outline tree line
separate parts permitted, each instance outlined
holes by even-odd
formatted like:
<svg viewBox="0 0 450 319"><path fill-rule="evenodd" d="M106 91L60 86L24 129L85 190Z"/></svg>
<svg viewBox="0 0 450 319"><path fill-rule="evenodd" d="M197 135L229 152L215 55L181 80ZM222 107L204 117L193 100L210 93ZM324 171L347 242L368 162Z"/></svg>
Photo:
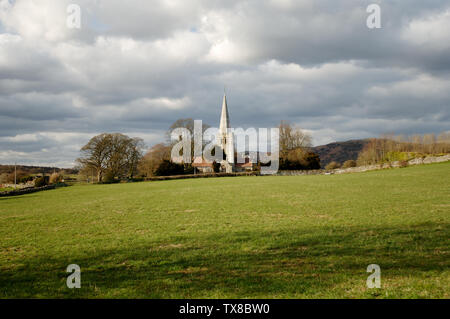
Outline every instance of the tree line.
<svg viewBox="0 0 450 319"><path fill-rule="evenodd" d="M132 138L120 133L105 133L95 136L80 150L81 156L76 160L80 174L88 180L107 183L126 179L130 180L155 176L160 176L190 174L194 173L194 169L190 163L178 164L171 161L171 151L173 144L170 140L170 132L175 128L180 127L187 128L192 134L194 130L194 120L189 118L176 120L168 129L165 142L159 143L151 147L148 151L144 152L145 147L142 139L136 137ZM280 121L280 169L320 169L320 160L318 155L310 151L311 141L311 136L298 127L292 125L286 121ZM214 171L219 171L220 165L214 162ZM203 124L203 131L210 127L208 124ZM191 157L193 163L193 146Z"/></svg>
<svg viewBox="0 0 450 319"><path fill-rule="evenodd" d="M103 133L92 138L86 145L81 148L81 157L77 159L79 172L88 180L107 183L122 180L144 179L149 177L190 174L194 174L194 169L190 163L177 164L171 161L171 152L173 144L170 140L170 133L174 128L181 127L188 129L192 134L194 130L194 120L189 118L176 120L169 128L166 135L166 141L154 145L145 152L145 146L143 140L137 137L132 138L120 133ZM330 162L325 169L345 168L386 162L408 160L415 157L436 154L450 153L450 132L445 132L438 135L431 134L404 136L385 135L370 140L359 154L357 161L349 160L344 163ZM280 149L279 170L308 170L321 168L319 155L311 151L311 136L300 128L286 121L281 121L279 125L280 138L279 143ZM219 171L220 167L219 163L213 163L214 171ZM208 124L203 124L203 131L210 127ZM260 168L261 164L257 162L256 171ZM192 145L191 164L194 155Z"/></svg>
<svg viewBox="0 0 450 319"><path fill-rule="evenodd" d="M357 160L358 165L368 165L386 162L401 161L406 161L413 158L426 156L429 155L440 155L450 153L450 132L443 132L437 135L433 134L400 135L396 136L392 134L385 134L378 138L371 139L367 145L363 149L360 153Z"/></svg>

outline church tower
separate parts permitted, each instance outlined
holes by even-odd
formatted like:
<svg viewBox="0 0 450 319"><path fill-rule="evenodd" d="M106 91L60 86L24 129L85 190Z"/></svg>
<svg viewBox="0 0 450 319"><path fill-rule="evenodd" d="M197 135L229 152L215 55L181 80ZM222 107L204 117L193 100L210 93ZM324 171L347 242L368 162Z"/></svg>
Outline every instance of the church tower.
<svg viewBox="0 0 450 319"><path fill-rule="evenodd" d="M217 142L218 146L222 148L224 153L224 159L221 163L224 170L228 173L234 172L235 168L234 161L234 144L233 133L231 128L228 109L227 104L226 94L224 94L223 99L219 130L219 133L217 137Z"/></svg>

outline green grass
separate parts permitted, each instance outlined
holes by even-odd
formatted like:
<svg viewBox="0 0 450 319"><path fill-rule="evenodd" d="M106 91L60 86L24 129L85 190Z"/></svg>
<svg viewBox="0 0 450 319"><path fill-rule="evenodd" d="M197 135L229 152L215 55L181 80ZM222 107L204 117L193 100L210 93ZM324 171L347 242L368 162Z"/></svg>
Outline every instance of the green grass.
<svg viewBox="0 0 450 319"><path fill-rule="evenodd" d="M449 266L450 210L450 163L437 164L353 174L324 176L246 177L196 179L126 184L75 186L10 198L0 198L0 297L49 298L387 298L449 298L450 276ZM65 268L73 262L81 267L81 289L67 289ZM367 266L372 263L380 265L382 289L366 288Z"/></svg>

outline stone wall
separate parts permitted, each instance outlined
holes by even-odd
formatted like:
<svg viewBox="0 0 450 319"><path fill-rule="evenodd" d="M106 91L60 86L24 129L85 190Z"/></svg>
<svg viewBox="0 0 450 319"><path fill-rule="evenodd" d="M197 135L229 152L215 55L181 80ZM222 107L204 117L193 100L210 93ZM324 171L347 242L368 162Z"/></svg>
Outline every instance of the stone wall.
<svg viewBox="0 0 450 319"><path fill-rule="evenodd" d="M324 174L327 172L323 170L281 170L275 175L282 176L288 176L307 175L315 175Z"/></svg>
<svg viewBox="0 0 450 319"><path fill-rule="evenodd" d="M185 175L165 176L161 176L149 177L144 180L147 181L155 181L170 180L183 179L202 178L223 177L227 177L248 176L257 176L261 174L258 172L241 172L227 173L221 172L223 173L202 173Z"/></svg>
<svg viewBox="0 0 450 319"><path fill-rule="evenodd" d="M0 192L0 197L12 196L16 196L21 195L32 193L45 190L54 189L57 187L54 185L48 185L46 186L40 187L36 187L24 188L6 192Z"/></svg>
<svg viewBox="0 0 450 319"><path fill-rule="evenodd" d="M277 175L282 176L305 175L312 175L323 174L327 175L332 174L336 174L353 173L384 169L391 168L395 168L404 166L405 164L397 160L396 162L381 164L362 166L355 167L342 169L342 168L331 170L321 170L299 171L279 171ZM437 156L433 157L431 156L423 158L417 158L410 160L406 163L406 166L415 165L438 163L450 161L450 154L442 156Z"/></svg>

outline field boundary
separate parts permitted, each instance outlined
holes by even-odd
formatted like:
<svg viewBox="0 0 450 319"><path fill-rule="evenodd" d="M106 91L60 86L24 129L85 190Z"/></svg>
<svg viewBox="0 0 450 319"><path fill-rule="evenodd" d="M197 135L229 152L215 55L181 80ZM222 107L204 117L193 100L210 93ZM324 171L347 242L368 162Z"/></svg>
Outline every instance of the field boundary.
<svg viewBox="0 0 450 319"><path fill-rule="evenodd" d="M225 173L217 173L195 174L184 175L164 176L158 176L145 178L145 181L154 181L173 180L182 179L203 178L224 177L228 177L249 176L261 176L260 172L247 172Z"/></svg>
<svg viewBox="0 0 450 319"><path fill-rule="evenodd" d="M302 170L296 171L280 171L276 174L279 176L286 176L309 175L325 175L336 174L355 173L378 170L393 168L397 168L411 166L436 163L441 163L450 161L450 154L447 155L412 159L408 161L398 161L387 163L370 165L347 168L341 168L330 170L314 170L306 171Z"/></svg>
<svg viewBox="0 0 450 319"><path fill-rule="evenodd" d="M48 186L36 187L32 187L15 190L6 192L0 192L0 197L18 196L21 195L28 194L32 193L47 190L54 189L57 187L54 185L46 185Z"/></svg>
<svg viewBox="0 0 450 319"><path fill-rule="evenodd" d="M272 176L293 176L314 175L327 175L338 174L355 173L393 168L398 168L402 167L435 163L441 163L450 161L450 154L448 154L443 156L418 158L403 162L399 161L389 163L361 166L343 169L325 170L321 169L317 170L295 170L291 171L287 170L280 171ZM161 181L185 179L205 178L224 177L257 176L270 176L272 175L263 175L257 171L253 171L251 172L221 173L191 174L187 175L161 176L157 176L145 178L144 181ZM55 189L58 185L49 185L41 187L29 187L11 191L4 192L0 192L0 197L17 196L41 191Z"/></svg>
<svg viewBox="0 0 450 319"><path fill-rule="evenodd" d="M387 163L362 166L347 168L344 169L340 168L332 170L318 169L320 170L281 170L273 176L290 176L313 175L329 175L336 174L355 173L393 168L398 168L408 166L447 162L450 161L450 154L447 155L412 159L404 162L398 161ZM182 179L203 178L226 177L253 176L272 176L270 175L261 175L261 172L254 171L252 172L220 173L193 174L185 175L163 176L148 177L143 181L154 181L175 180Z"/></svg>

